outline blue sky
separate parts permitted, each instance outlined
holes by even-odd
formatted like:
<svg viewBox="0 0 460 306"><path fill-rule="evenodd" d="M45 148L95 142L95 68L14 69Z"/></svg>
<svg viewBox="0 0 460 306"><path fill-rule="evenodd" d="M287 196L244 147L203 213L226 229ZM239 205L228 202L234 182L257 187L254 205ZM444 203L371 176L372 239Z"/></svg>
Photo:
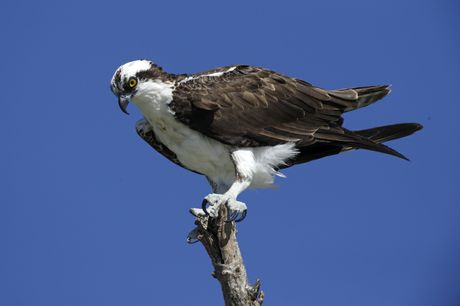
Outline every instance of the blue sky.
<svg viewBox="0 0 460 306"><path fill-rule="evenodd" d="M125 1L65 3L61 1L1 1L0 10L2 108L0 124L1 149L0 154L0 306L149 305L222 305L219 284L211 277L212 267L201 245L187 245L184 238L194 224L187 208L198 205L209 190L206 179L177 167L149 148L136 134L133 127L140 114L131 104L129 117L121 113L108 85L115 68L130 60L148 57L173 73L192 73L218 66L242 63L267 67L329 89L378 84L392 84L392 94L375 105L346 115L345 126L353 130L400 122L421 122L426 128L414 136L389 143L412 160L408 162L374 152L357 151L309 163L285 171L289 179L278 180L279 190L246 191L241 197L249 206L248 218L239 226L239 239L251 281L261 277L267 305L392 305L458 305L460 301L460 137L459 102L460 66L460 8L456 1L323 1L319 3L284 1L233 1L229 4L206 1Z"/></svg>

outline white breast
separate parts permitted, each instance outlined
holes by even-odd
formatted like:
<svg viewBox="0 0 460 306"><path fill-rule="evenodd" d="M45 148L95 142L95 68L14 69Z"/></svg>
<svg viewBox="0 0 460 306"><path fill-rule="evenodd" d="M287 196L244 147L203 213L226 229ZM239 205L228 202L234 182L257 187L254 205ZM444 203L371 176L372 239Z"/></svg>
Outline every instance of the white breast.
<svg viewBox="0 0 460 306"><path fill-rule="evenodd" d="M193 130L171 118L164 117L162 120L155 121L155 119L147 118L154 128L154 131L160 141L167 146L170 150L174 152L181 163L189 169L202 173L212 179L219 178L220 181L233 181L235 177L235 173L234 166L230 158L230 148ZM173 117L170 113L168 117Z"/></svg>
<svg viewBox="0 0 460 306"><path fill-rule="evenodd" d="M230 158L230 152L231 148L201 134L176 120L168 105L172 100L173 83L148 82L141 85L144 87L138 89L138 94L133 98L133 102L138 106L147 120L151 124L158 139L176 154L177 158L185 167L203 174L214 180L232 182L235 177L235 173L234 166Z"/></svg>

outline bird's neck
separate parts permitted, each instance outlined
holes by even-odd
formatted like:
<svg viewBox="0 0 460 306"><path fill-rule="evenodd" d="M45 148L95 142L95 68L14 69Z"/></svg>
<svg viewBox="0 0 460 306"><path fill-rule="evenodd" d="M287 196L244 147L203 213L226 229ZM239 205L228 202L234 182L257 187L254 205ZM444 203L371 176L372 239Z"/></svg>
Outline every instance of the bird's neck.
<svg viewBox="0 0 460 306"><path fill-rule="evenodd" d="M174 82L168 81L155 80L151 80L146 82L141 85L136 96L132 100L139 108L145 117L150 121L158 119L167 115L171 116L171 111L169 105L173 98L173 94Z"/></svg>

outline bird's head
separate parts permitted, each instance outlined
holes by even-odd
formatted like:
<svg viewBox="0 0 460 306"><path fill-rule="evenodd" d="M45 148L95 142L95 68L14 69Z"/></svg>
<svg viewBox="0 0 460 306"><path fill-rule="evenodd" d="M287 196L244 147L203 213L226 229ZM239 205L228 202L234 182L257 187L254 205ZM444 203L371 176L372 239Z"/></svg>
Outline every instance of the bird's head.
<svg viewBox="0 0 460 306"><path fill-rule="evenodd" d="M170 79L171 75L163 71L162 68L156 65L152 62L148 60L137 60L135 61L129 62L119 67L114 74L111 81L111 90L118 98L118 102L121 109L124 113L129 114L126 110L130 100L144 93L147 89L146 83L158 80L164 82L168 81Z"/></svg>

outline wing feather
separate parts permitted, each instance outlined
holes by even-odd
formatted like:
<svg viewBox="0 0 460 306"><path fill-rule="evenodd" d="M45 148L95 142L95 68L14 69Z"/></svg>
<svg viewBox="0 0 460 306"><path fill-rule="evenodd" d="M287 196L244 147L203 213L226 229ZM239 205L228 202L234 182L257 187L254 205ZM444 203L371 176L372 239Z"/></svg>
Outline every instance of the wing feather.
<svg viewBox="0 0 460 306"><path fill-rule="evenodd" d="M178 120L209 137L230 145L240 147L274 145L291 141L304 146L311 145L318 141L344 143L359 142L358 138L351 137L349 132L341 127L343 122L342 113L367 105L388 94L388 86L375 86L335 90L327 90L316 87L305 81L285 76L276 72L252 66L239 65L234 67L224 67L202 73L181 81L176 86L170 107Z"/></svg>

